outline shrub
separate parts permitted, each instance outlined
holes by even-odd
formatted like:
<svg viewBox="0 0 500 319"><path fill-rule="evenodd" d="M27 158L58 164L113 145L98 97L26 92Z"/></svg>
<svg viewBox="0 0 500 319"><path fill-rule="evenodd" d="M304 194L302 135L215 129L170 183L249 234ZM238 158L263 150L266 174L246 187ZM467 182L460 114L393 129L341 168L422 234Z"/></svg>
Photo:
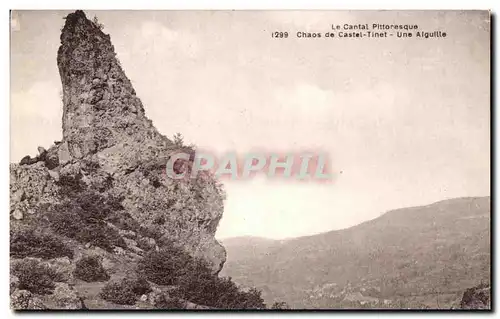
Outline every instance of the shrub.
<svg viewBox="0 0 500 319"><path fill-rule="evenodd" d="M126 248L126 243L116 230L108 226L105 222L97 220L87 221L74 211L58 211L49 215L49 219L51 222L51 226L56 233L73 238L82 243L88 243L102 248L107 251L112 251L115 246L119 247Z"/></svg>
<svg viewBox="0 0 500 319"><path fill-rule="evenodd" d="M138 265L138 272L150 281L160 285L178 285L179 287L174 293L176 297L191 301L198 304L217 308L232 309L263 309L266 307L259 291L253 288L247 292L239 290L235 283L229 278L220 278L216 275L212 274L212 270L204 260L199 258L194 258L181 248L176 246L171 243L165 242L160 251L151 251L145 255Z"/></svg>
<svg viewBox="0 0 500 319"><path fill-rule="evenodd" d="M60 238L50 234L46 234L38 233L30 229L11 236L10 245L10 255L15 258L34 257L45 259L49 259L66 256L72 259L73 255L73 251L62 242Z"/></svg>
<svg viewBox="0 0 500 319"><path fill-rule="evenodd" d="M49 294L53 292L55 281L61 280L61 276L55 270L44 264L42 264L35 260L30 259L28 260L24 260L12 266L12 273L19 278L18 288L22 290L27 290L33 293L40 294Z"/></svg>
<svg viewBox="0 0 500 319"><path fill-rule="evenodd" d="M136 301L137 297L134 293L132 289L123 282L111 282L105 285L100 294L103 299L117 304L124 305L133 305Z"/></svg>
<svg viewBox="0 0 500 319"><path fill-rule="evenodd" d="M76 175L77 176L67 175L61 175L57 184L61 189L61 193L65 195L66 196L71 196L76 195L82 192L86 189L87 185L83 182L81 173Z"/></svg>
<svg viewBox="0 0 500 319"><path fill-rule="evenodd" d="M80 208L80 214L83 219L90 222L96 220L103 220L114 212L119 211L124 209L121 203L122 198L119 198L112 196L105 197L101 194L97 192L91 191L84 191L78 196L73 200L73 205Z"/></svg>
<svg viewBox="0 0 500 319"><path fill-rule="evenodd" d="M141 225L138 230L139 234L143 236L143 237L147 237L155 239L157 242L163 235L163 234L160 227L158 225L154 225L144 226Z"/></svg>
<svg viewBox="0 0 500 319"><path fill-rule="evenodd" d="M149 283L144 277L135 275L134 276L126 277L119 281L110 282L105 286L101 292L101 297L106 300L119 304L130 305L135 303L138 297L148 293L152 291L151 287Z"/></svg>
<svg viewBox="0 0 500 319"><path fill-rule="evenodd" d="M164 294L160 294L157 298L154 303L155 308L160 309L185 309L185 304L180 298L167 296Z"/></svg>
<svg viewBox="0 0 500 319"><path fill-rule="evenodd" d="M183 137L181 133L177 132L173 137L173 142L176 146L181 147L184 145Z"/></svg>
<svg viewBox="0 0 500 319"><path fill-rule="evenodd" d="M157 216L153 222L155 224L160 225L164 225L166 221L165 217L163 216L158 216L158 218Z"/></svg>
<svg viewBox="0 0 500 319"><path fill-rule="evenodd" d="M140 224L128 213L124 211L113 211L107 216L106 221L107 221L113 224L119 228L125 230L130 230L135 232L139 230L140 226Z"/></svg>
<svg viewBox="0 0 500 319"><path fill-rule="evenodd" d="M137 245L137 247L141 249L146 252L155 248L156 247L155 243L157 242L153 241L152 242L152 238L146 237L140 237L136 239Z"/></svg>
<svg viewBox="0 0 500 319"><path fill-rule="evenodd" d="M100 30L103 30L104 26L102 23L100 23L97 17L98 16L94 16L93 20L92 21L95 26Z"/></svg>
<svg viewBox="0 0 500 319"><path fill-rule="evenodd" d="M190 255L183 250L171 245L167 245L159 251L151 251L145 255L143 259L139 263L138 268L138 272L148 280L160 285L175 285L180 277L182 276L187 265L190 260Z"/></svg>
<svg viewBox="0 0 500 319"><path fill-rule="evenodd" d="M126 248L126 243L120 235L117 230L109 226L105 221L106 217L112 213L118 206L117 199L113 198L105 199L103 196L91 191L84 191L80 195L68 200L62 204L55 207L54 211L49 216L52 229L57 233L77 240L82 243L89 243L102 248L108 251L112 251L115 246Z"/></svg>
<svg viewBox="0 0 500 319"><path fill-rule="evenodd" d="M74 273L75 277L88 282L107 281L110 277L106 271L103 267L100 258L97 256L85 256L76 262L76 265Z"/></svg>
<svg viewBox="0 0 500 319"><path fill-rule="evenodd" d="M142 276L135 276L135 277L123 279L122 283L127 286L131 288L134 294L138 296L141 296L148 293L152 291L151 287L148 281Z"/></svg>
<svg viewBox="0 0 500 319"><path fill-rule="evenodd" d="M219 295L219 291L215 290L217 276L211 274L211 272L205 261L194 257L186 267L184 276L178 280L179 288L176 292L179 296L183 298L199 304L213 306L214 304L213 300ZM237 291L236 285L234 287L233 293Z"/></svg>
<svg viewBox="0 0 500 319"><path fill-rule="evenodd" d="M82 174L80 173L74 176L70 175L62 175L57 183L60 188L61 186L61 193L74 205L79 206L86 211L88 211L89 216L102 219L112 212L123 209L121 202L123 198L112 196L104 197L101 193L89 188L82 178ZM111 186L113 182L113 178L107 175L105 188ZM87 162L87 168L91 171L97 168L96 167L97 163L89 164L94 162Z"/></svg>
<svg viewBox="0 0 500 319"><path fill-rule="evenodd" d="M118 247L127 248L126 242L124 240L119 234L117 230L108 226L103 222L87 224L83 227L75 234L75 238L80 242L85 243L89 243L95 246L101 247L103 249L109 252L113 251L114 247Z"/></svg>
<svg viewBox="0 0 500 319"><path fill-rule="evenodd" d="M261 291L255 288L251 288L248 292L240 291L239 294L238 303L236 304L234 308L237 309L265 309L266 307L265 303L261 296ZM229 280L231 280L230 277Z"/></svg>
<svg viewBox="0 0 500 319"><path fill-rule="evenodd" d="M76 212L72 210L72 207L66 205L62 205L55 208L57 209L48 215L51 227L55 232L61 235L69 237L74 238L76 233L84 226L84 224L80 217Z"/></svg>
<svg viewBox="0 0 500 319"><path fill-rule="evenodd" d="M290 308L286 302L280 302L276 301L278 302L274 302L270 309L277 310L286 310L290 309Z"/></svg>
<svg viewBox="0 0 500 319"><path fill-rule="evenodd" d="M105 206L106 205L108 210L108 214L118 211L123 211L124 209L122 202L124 199L124 197L108 196L108 197L105 202Z"/></svg>
<svg viewBox="0 0 500 319"><path fill-rule="evenodd" d="M141 225L138 230L138 233L144 237L147 237L152 238L157 241L158 244L160 244L160 241L163 236L164 233L161 226L154 224L150 225L146 225L146 226Z"/></svg>
<svg viewBox="0 0 500 319"><path fill-rule="evenodd" d="M240 290L230 278L220 278L210 273L204 262L198 261L199 265L196 270L192 267L187 273L187 275L182 278L178 292L180 297L191 301L195 303L222 309L265 309L266 305L261 297L261 292L254 288L252 288L247 292Z"/></svg>
<svg viewBox="0 0 500 319"><path fill-rule="evenodd" d="M79 196L75 197L74 204L78 209L77 211L81 218L85 221L90 223L102 220L107 217L110 212L109 208L101 195L90 191L82 192Z"/></svg>

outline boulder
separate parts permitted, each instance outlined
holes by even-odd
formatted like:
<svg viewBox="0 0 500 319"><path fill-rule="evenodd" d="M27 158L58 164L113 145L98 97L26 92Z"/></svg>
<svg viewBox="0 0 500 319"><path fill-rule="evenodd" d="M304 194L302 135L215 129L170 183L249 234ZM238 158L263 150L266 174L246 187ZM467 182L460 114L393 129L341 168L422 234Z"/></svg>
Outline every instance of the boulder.
<svg viewBox="0 0 500 319"><path fill-rule="evenodd" d="M490 286L484 285L479 285L479 286L467 289L464 293L462 299L460 303L460 309L491 309L491 292Z"/></svg>
<svg viewBox="0 0 500 319"><path fill-rule="evenodd" d="M81 299L78 295L76 291L66 283L61 283L59 282L55 284L54 293L50 297L53 307L50 307L50 309L83 309L83 304Z"/></svg>
<svg viewBox="0 0 500 319"><path fill-rule="evenodd" d="M40 310L47 309L40 298L30 292L26 290L16 290L10 295L11 308L15 310Z"/></svg>
<svg viewBox="0 0 500 319"><path fill-rule="evenodd" d="M19 286L19 278L16 276L11 274L10 277L10 293L12 294Z"/></svg>
<svg viewBox="0 0 500 319"><path fill-rule="evenodd" d="M18 209L15 209L13 213L12 212L12 217L17 220L19 220L23 219L24 214L23 214L22 210Z"/></svg>

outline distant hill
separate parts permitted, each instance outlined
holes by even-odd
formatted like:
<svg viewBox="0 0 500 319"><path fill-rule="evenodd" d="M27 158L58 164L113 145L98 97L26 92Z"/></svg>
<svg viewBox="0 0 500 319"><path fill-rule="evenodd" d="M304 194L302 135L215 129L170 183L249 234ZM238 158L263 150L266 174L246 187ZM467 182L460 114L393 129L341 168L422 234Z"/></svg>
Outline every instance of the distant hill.
<svg viewBox="0 0 500 319"><path fill-rule="evenodd" d="M281 241L267 238L251 236L241 236L239 237L234 237L223 239L219 239L219 242L224 244L224 247L253 247L260 248L264 246L272 245Z"/></svg>
<svg viewBox="0 0 500 319"><path fill-rule="evenodd" d="M490 197L475 198L461 198L442 201L426 206L399 209L390 211L375 219L347 229L282 241L258 238L244 238L227 239L222 242L227 250L227 260L221 275L231 276L238 284L252 286L262 290L265 301L284 300L294 307L310 307L317 308L375 306L448 308L457 304L465 289L490 281Z"/></svg>
<svg viewBox="0 0 500 319"><path fill-rule="evenodd" d="M219 239L219 241L226 249L226 250L231 252L231 258L235 261L242 259L257 258L263 254L267 253L271 247L282 242L279 240L275 240L267 238L258 237L250 236L242 236L240 237L235 237L224 239Z"/></svg>

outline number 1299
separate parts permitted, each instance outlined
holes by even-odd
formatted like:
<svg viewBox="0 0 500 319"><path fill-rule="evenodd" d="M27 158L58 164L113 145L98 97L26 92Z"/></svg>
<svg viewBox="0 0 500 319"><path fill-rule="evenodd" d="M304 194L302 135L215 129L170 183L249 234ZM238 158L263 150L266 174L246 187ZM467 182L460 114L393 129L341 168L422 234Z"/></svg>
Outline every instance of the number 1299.
<svg viewBox="0 0 500 319"><path fill-rule="evenodd" d="M275 31L277 32L272 32L272 37L275 38L288 38L288 32L283 32Z"/></svg>

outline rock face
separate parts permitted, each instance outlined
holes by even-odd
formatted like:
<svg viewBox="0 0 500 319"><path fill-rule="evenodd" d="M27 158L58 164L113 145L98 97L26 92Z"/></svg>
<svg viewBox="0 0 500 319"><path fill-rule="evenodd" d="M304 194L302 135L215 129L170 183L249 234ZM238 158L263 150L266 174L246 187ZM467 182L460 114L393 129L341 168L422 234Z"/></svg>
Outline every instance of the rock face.
<svg viewBox="0 0 500 319"><path fill-rule="evenodd" d="M483 285L479 285L479 286L472 288L467 289L464 293L462 299L460 303L460 309L491 309L491 299L490 286Z"/></svg>
<svg viewBox="0 0 500 319"><path fill-rule="evenodd" d="M42 148L38 157L11 166L11 223L16 228L30 215L43 214L46 207L58 201L65 192L58 184L59 179L78 176L91 188L120 199L126 215L131 217L143 227L153 226L167 239L183 247L193 255L204 258L212 267L214 273L220 272L226 258L225 249L215 240L214 235L223 211L223 192L219 183L211 177L185 180L173 180L163 175L165 162L179 147L158 132L146 115L142 104L116 57L109 35L103 33L99 24L88 20L82 10L68 15L61 36L61 45L58 51L57 59L63 90L63 140L57 142L47 150Z"/></svg>
<svg viewBox="0 0 500 319"><path fill-rule="evenodd" d="M47 309L43 303L40 298L35 296L28 291L24 290L16 290L11 296L11 309L36 310L42 310Z"/></svg>
<svg viewBox="0 0 500 319"><path fill-rule="evenodd" d="M78 295L75 290L65 283L57 283L53 293L50 299L55 301L55 305L51 305L50 309L83 309L82 301Z"/></svg>

